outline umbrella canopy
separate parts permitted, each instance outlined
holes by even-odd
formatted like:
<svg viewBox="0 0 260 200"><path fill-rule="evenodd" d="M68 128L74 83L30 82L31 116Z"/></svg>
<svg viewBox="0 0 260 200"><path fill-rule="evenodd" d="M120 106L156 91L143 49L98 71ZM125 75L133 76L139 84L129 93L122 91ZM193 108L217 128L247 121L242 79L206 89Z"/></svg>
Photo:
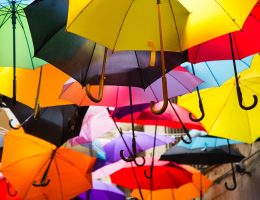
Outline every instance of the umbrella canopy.
<svg viewBox="0 0 260 200"><path fill-rule="evenodd" d="M65 31L68 11L68 0L45 0L43 1L38 1L25 8L25 13L27 17L31 32L35 49L35 56L44 59L68 74L84 86L88 83L95 84L99 84L99 82L105 47L102 46L79 36ZM157 52L154 56L155 61L154 64L157 67L150 67L150 52L131 51L117 52L108 51L106 55L105 76L106 77L105 82L106 85L120 85L140 87L145 88L161 76L160 67L160 52ZM174 53L166 52L166 58L168 58L166 64L167 72L184 62L187 61L187 52L182 53Z"/></svg>
<svg viewBox="0 0 260 200"><path fill-rule="evenodd" d="M10 98L5 98L4 101L8 107L14 114L20 123L23 128L27 133L48 141L49 142L56 145L56 146L60 146L70 138L74 137L79 135L83 118L88 107L78 107L74 105L69 105L49 107L42 108L40 117L36 119L33 117L34 113L33 109L21 103L17 102L16 106L12 106L12 102ZM13 123L13 119L10 119L10 126L17 127ZM18 124L18 128L20 127Z"/></svg>
<svg viewBox="0 0 260 200"><path fill-rule="evenodd" d="M13 187L10 182L5 179L6 178L1 178L0 183L0 199L5 200L21 200L21 199L14 188Z"/></svg>
<svg viewBox="0 0 260 200"><path fill-rule="evenodd" d="M104 92L103 99L98 103L93 103L87 96L85 90L79 83L72 80L69 80L64 86L60 95L60 98L70 101L78 105L95 105L116 107L129 106L130 102L129 87L121 86L104 86ZM177 67L166 75L168 79L167 82L169 88L174 88L171 90L169 90L169 97L173 97L187 93L192 92L198 85L202 83L200 79L194 76L182 67ZM157 102L163 99L163 96L161 92L161 79L158 79L144 90L136 87L132 87L133 105L147 103L152 100ZM91 89L95 95L99 90L99 86L92 86ZM117 76L121 78L120 74Z"/></svg>
<svg viewBox="0 0 260 200"><path fill-rule="evenodd" d="M187 62L182 64L181 66L183 67L192 73L193 73L202 80L205 81L201 84L197 86L199 87L197 88L202 89L214 87L218 87L221 85L233 76L234 76L233 61L231 60L220 60L222 61L217 61L203 62L195 64L194 63L192 67L192 64ZM235 60L237 69L237 73L241 72L246 69L250 68L251 63L254 56L250 56L241 60Z"/></svg>
<svg viewBox="0 0 260 200"><path fill-rule="evenodd" d="M183 124L186 128L191 129L195 129L204 130L203 126L199 122L195 122L189 119L188 114L189 113L187 110L176 104L172 104L174 108L178 115L178 116L176 114L169 104L164 114L158 115L153 114L149 108L149 104L145 104L147 105L135 105L133 106L134 114L134 123L142 125L154 125L157 123L158 126L166 126L172 128L183 128ZM128 106L129 107L116 108L114 112L113 111L112 116L116 122L120 122L131 123L130 107ZM160 102L155 105L159 107L160 107L162 103L163 102ZM181 122L178 117L179 116L181 120Z"/></svg>
<svg viewBox="0 0 260 200"><path fill-rule="evenodd" d="M120 50L150 50L147 41L153 41L156 48L160 50L156 1L123 1L118 0L108 1L93 1L85 0L83 1L69 1L69 10L67 28L68 31L73 32L103 45L115 51ZM165 40L165 50L172 51L182 51L190 47L229 32L242 29L242 26L248 15L257 1L257 0L244 1L238 4L236 0L226 0L219 2L213 0L203 1L171 0L169 1L163 0L158 2L161 6L162 34Z"/></svg>
<svg viewBox="0 0 260 200"><path fill-rule="evenodd" d="M126 198L124 193L115 186L111 184L100 182L102 181L93 180L93 188L89 190L84 193L80 194L77 199L82 200L94 200L98 199L107 200L125 200Z"/></svg>
<svg viewBox="0 0 260 200"><path fill-rule="evenodd" d="M260 2L258 1L253 9L247 18L241 30L230 33L233 41L234 47L234 53L235 59L239 60L247 56L260 52L260 40L257 38L260 34ZM195 46L189 49L188 53L189 55L189 62L196 63L204 61L217 60L232 60L232 55L230 49L230 40L229 35L226 34Z"/></svg>
<svg viewBox="0 0 260 200"><path fill-rule="evenodd" d="M121 159L120 154L120 150L124 150L125 154L126 157L130 157L130 155L124 142L130 147L132 143L132 132L124 132L122 135L117 137L110 142L103 146L107 156L107 161L113 162L117 161ZM149 149L153 147L154 139L154 134L143 132L141 132L135 131L136 143L136 149L137 153L139 153ZM156 139L156 146L165 145L171 143L173 143L175 139L173 137L167 136L161 134L157 134ZM121 137L125 138L123 142L123 140Z"/></svg>
<svg viewBox="0 0 260 200"><path fill-rule="evenodd" d="M183 147L183 145L178 145L174 146L168 150L161 156L160 160L166 160L176 162L183 164L195 164L210 165L226 163L233 162L238 162L240 161L245 157L238 152L231 149L229 153L229 147L227 146L209 147L205 146L203 141L202 145L202 148L192 148ZM206 137L204 140L208 141L207 140Z"/></svg>
<svg viewBox="0 0 260 200"><path fill-rule="evenodd" d="M44 65L41 70L40 68L33 70L17 69L16 73L17 81L17 94L16 96L17 100L33 108L35 107L35 99L38 97L39 102L43 107L59 105L72 104L66 100L62 100L58 98L61 90L64 83L69 77L69 76L54 67L50 65ZM13 69L9 68L0 67L0 93L11 98L12 96L12 89ZM37 89L40 88L40 90Z"/></svg>
<svg viewBox="0 0 260 200"><path fill-rule="evenodd" d="M172 162L155 160L154 164L153 175L153 185L152 189L154 190L170 188L177 188L183 185L192 181L192 174L180 166ZM144 175L144 171L150 170L150 166L153 159L146 158L146 162L144 166L138 167L131 163L125 163L120 170L115 172L110 175L111 181L115 184L117 184L130 189L137 189L139 184L141 189L150 189L150 180ZM139 159L138 157L136 161L140 162Z"/></svg>
<svg viewBox="0 0 260 200"><path fill-rule="evenodd" d="M103 135L107 132L116 127L113 121L109 116L109 114L106 108L105 107L95 106L90 106L88 109L82 122L81 130L79 136L70 139L69 141L72 146L80 144L83 144L91 142L95 140L99 137ZM100 126L100 122L102 122L102 126Z"/></svg>
<svg viewBox="0 0 260 200"><path fill-rule="evenodd" d="M14 7L16 19L15 30L16 41L15 43L16 53L15 57L16 61L16 67L22 68L33 69L42 65L46 63L42 60L33 56L34 49L31 35L27 20L24 13L23 8L33 0L16 0L12 1L8 0L0 0L0 42L1 46L0 53L0 65L3 66L13 67L14 63L13 62L14 55L13 54L13 35L12 12L12 2L14 2Z"/></svg>
<svg viewBox="0 0 260 200"><path fill-rule="evenodd" d="M240 108L237 99L235 79L233 78L228 81L218 88L206 89L201 92L201 96L203 100L204 109L206 114L204 119L200 121L210 135L232 139L248 143L253 143L260 135L260 125L258 121L260 110L260 105L251 110L245 110ZM260 70L259 66L260 60L260 55L256 54L253 60L250 68L240 73L238 81L239 81L241 89L243 93L242 100L244 105L249 105L253 101L255 97L259 97L260 91L259 92ZM197 100L196 94L192 93L181 97L178 100L178 104L188 109L197 116L200 111L195 105Z"/></svg>
<svg viewBox="0 0 260 200"><path fill-rule="evenodd" d="M91 173L95 160L95 159L74 151L64 148L59 148L47 142L40 139L24 133L20 130L18 131L11 131L5 136L3 157L2 160L1 171L4 175L12 184L22 199L49 199L53 200L62 199L69 199L92 187ZM23 178L19 174L22 173Z"/></svg>
<svg viewBox="0 0 260 200"><path fill-rule="evenodd" d="M190 166L186 165L181 165L182 167L192 173L192 182L184 185L176 189L167 189L151 191L147 190L142 190L142 193L144 197L144 200L154 199L155 200L165 199L170 200L191 200L195 198L199 197L205 193L212 184L211 180L210 180L199 171L196 169ZM131 194L131 196L141 199L138 190L133 190Z"/></svg>

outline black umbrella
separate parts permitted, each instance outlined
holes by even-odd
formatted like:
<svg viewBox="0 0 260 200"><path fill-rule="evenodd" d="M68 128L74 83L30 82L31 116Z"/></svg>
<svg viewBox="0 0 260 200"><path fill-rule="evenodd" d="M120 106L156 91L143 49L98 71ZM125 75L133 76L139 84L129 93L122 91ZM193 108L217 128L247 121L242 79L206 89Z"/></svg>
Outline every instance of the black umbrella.
<svg viewBox="0 0 260 200"><path fill-rule="evenodd" d="M65 31L68 8L68 0L47 0L43 1L38 1L31 4L24 9L28 20L35 48L35 56L43 59L49 62L71 76L78 81L84 86L87 84L104 84L104 77L106 85L111 85L132 86L145 88L151 84L152 82L161 77L161 63L160 52L156 52L154 67L150 66L151 57L151 52L147 51L132 51L116 52L114 53L102 46L81 37ZM184 62L188 60L186 52L182 53L165 52L166 62L166 70L167 72ZM102 72L104 73L102 77Z"/></svg>
<svg viewBox="0 0 260 200"><path fill-rule="evenodd" d="M19 102L14 106L12 104L12 100L8 98L4 97L3 101L6 105L14 114L20 123L22 122L19 126L15 127L12 124L12 118L10 121L10 126L15 129L23 127L26 133L30 134L45 140L57 146L60 146L70 138L74 137L79 135L83 118L85 114L88 107L79 107L75 105L68 105L49 107L42 108L40 117L36 119L32 116L34 116L34 110L31 108Z"/></svg>

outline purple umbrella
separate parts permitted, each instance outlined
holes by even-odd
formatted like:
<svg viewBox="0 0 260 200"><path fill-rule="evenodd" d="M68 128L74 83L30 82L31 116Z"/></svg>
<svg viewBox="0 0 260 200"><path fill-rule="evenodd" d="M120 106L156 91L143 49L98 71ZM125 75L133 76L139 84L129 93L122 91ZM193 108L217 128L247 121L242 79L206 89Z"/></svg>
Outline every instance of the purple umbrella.
<svg viewBox="0 0 260 200"><path fill-rule="evenodd" d="M121 159L120 154L120 150L124 150L126 158L127 157L131 156L130 155L124 142L121 137L122 136L119 136L113 140L105 145L103 148L106 153L107 157L107 161L111 162L115 162ZM154 134L153 134L142 132L135 131L136 135L135 134L136 144L136 149L137 153L139 153L153 147L154 145ZM173 137L157 134L156 139L156 145L154 146L158 146L168 144L174 142L175 139ZM127 145L127 146L131 146L132 142L132 132L124 132L122 135Z"/></svg>
<svg viewBox="0 0 260 200"><path fill-rule="evenodd" d="M100 181L93 180L93 189L91 189L86 192L81 194L76 198L74 199L83 200L125 200L126 198L124 193L115 186L111 184L105 183L104 183Z"/></svg>

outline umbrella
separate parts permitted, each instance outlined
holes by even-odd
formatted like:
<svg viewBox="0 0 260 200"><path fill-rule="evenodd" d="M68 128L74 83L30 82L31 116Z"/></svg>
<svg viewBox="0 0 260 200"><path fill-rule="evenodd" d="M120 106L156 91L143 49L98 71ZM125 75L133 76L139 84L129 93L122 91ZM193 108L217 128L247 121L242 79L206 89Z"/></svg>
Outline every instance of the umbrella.
<svg viewBox="0 0 260 200"><path fill-rule="evenodd" d="M236 81L234 77L228 81L218 88L213 88L204 90L201 92L201 96L203 99L204 108L207 115L201 122L209 134L214 136L223 137L248 143L253 143L260 135L260 126L257 119L259 118L258 114L260 113L260 107L256 106L254 110L245 110L240 108L237 104L236 84L235 83ZM259 94L259 86L258 88L260 72L259 66L260 60L260 56L256 54L253 60L250 68L240 73L239 78L240 85L243 92L243 100L244 104L249 104L252 100L252 93ZM178 100L178 104L186 108L192 112L196 116L198 116L198 109L194 105L197 98L195 94L192 93L181 97Z"/></svg>
<svg viewBox="0 0 260 200"><path fill-rule="evenodd" d="M12 184L22 199L69 199L92 187L91 173L95 160L95 159L74 151L61 147L59 148L47 142L35 137L24 133L20 130L16 131L12 130L5 136L3 157L2 160L1 171L4 175ZM23 178L19 174L22 173Z"/></svg>
<svg viewBox="0 0 260 200"><path fill-rule="evenodd" d="M80 194L78 197L79 200L93 200L97 199L108 200L125 200L126 198L124 193L115 186L111 184L100 182L102 181L93 180L93 188L89 190L84 193Z"/></svg>
<svg viewBox="0 0 260 200"><path fill-rule="evenodd" d="M196 119L192 118L192 114L189 114L190 119L193 121L200 121L204 118L205 114L203 105L199 89L204 89L204 88L220 86L222 84L226 81L233 76L234 72L233 71L233 63L230 59L229 61L215 61L199 63L194 65L195 64L189 63L185 63L181 66L183 66L195 75L195 74L203 80L204 80L204 83L197 87L196 89L198 97L199 107L201 112L201 116ZM239 73L241 71L249 68L252 60L252 56L240 61L240 60L235 61L236 65L236 69Z"/></svg>
<svg viewBox="0 0 260 200"><path fill-rule="evenodd" d="M70 101L78 105L95 105L116 107L129 106L130 104L130 100L129 87L121 86L104 86L104 92L103 99L98 103L93 103L87 96L84 89L79 83L72 80L69 80L64 86L60 96L60 98ZM190 73L182 67L177 67L166 75L168 79L167 83L170 88L175 88L169 91L169 97L173 97L187 93L189 93L193 91L198 84L202 83L202 81ZM163 99L161 92L161 81L162 80L158 79L144 90L140 88L135 87L131 87L132 91L133 100L133 105L138 104L148 103L150 100L159 101ZM100 91L98 86L94 86L90 89L96 94Z"/></svg>
<svg viewBox="0 0 260 200"><path fill-rule="evenodd" d="M157 0L157 5L150 1L129 1L121 2L117 0L109 2L90 1L86 0L80 4L79 1L69 2L69 10L67 24L67 31L75 33L106 46L114 51L121 50L146 50L151 47L146 43L152 43L155 49L161 50L161 60L162 86L164 105L158 110L154 109L155 102L152 100L150 106L153 113L157 114L161 114L166 110L168 102L168 92L165 74L166 71L164 50L175 51L182 51L192 46L232 31L240 30L246 18L256 2L256 0L244 2L238 5L234 0L225 1L220 3L213 0L193 3L184 0L180 1L170 0L171 1ZM146 12L143 12L143 8L146 8ZM103 34L103 30L106 30L106 34ZM166 39L165 44L163 39Z"/></svg>
<svg viewBox="0 0 260 200"><path fill-rule="evenodd" d="M234 56L236 60L239 60L250 55L260 52L260 42L258 38L260 34L260 26L259 22L260 18L260 2L258 1L247 18L241 30L233 32L231 34L234 46ZM230 44L230 39L228 34L224 35L202 43L190 48L188 52L189 56L189 62L196 63L204 61L217 60L232 60L232 55L230 49L228 48Z"/></svg>
<svg viewBox="0 0 260 200"><path fill-rule="evenodd" d="M176 189L165 189L152 191L146 190L142 190L143 195L145 200L153 199L156 200L164 199L171 200L191 200L198 197L202 197L202 195L206 193L207 189L212 185L212 182L198 170L190 166L186 165L181 165L182 167L192 173L192 182L184 185ZM133 190L131 194L131 196L135 197L139 199L141 199L137 190Z"/></svg>
<svg viewBox="0 0 260 200"><path fill-rule="evenodd" d="M58 1L52 0L47 0L43 1L38 1L32 4L25 9L25 12L28 19L34 43L36 56L43 58L74 78L83 86L87 86L87 95L95 102L101 101L102 97L103 85L118 85L131 86L145 88L160 77L161 73L159 68L160 64L160 52L154 52L154 54L150 56L150 52L146 51L135 51L113 52L100 45L70 33L65 32L68 9L68 0L62 0ZM174 53L166 52L166 57L174 59L168 59L166 63L166 70L167 72L184 62L187 61L187 53ZM94 97L90 92L90 84L100 84L100 91L98 97ZM66 50L70 48L70 52ZM151 65L156 67L148 67Z"/></svg>
<svg viewBox="0 0 260 200"><path fill-rule="evenodd" d="M1 177L0 182L0 199L7 200L21 200L21 199L9 181L4 178L5 177ZM0 175L2 176L2 174Z"/></svg>
<svg viewBox="0 0 260 200"><path fill-rule="evenodd" d="M177 188L183 185L192 181L192 174L180 166L174 163L166 161L161 161L155 160L153 174L153 190L163 189L170 188ZM146 163L144 166L138 167L132 163L125 162L121 169L115 172L110 175L111 181L115 184L117 184L127 188L133 189L138 188L138 184L141 189L150 189L150 180L144 175L144 171L150 169L151 162L152 160L146 157ZM136 181L135 177L137 177L138 183L137 185Z"/></svg>
<svg viewBox="0 0 260 200"><path fill-rule="evenodd" d="M10 119L9 125L14 129L18 129L22 127L27 133L48 141L56 145L56 146L60 146L66 141L70 138L77 136L80 132L81 128L81 124L86 111L87 107L78 107L74 105L66 105L62 106L46 107L42 109L40 117L36 119L33 117L34 113L33 109L19 102L16 103L16 106L12 106L12 101L8 98L4 98L3 100L13 113L21 124L17 126L13 125L13 119Z"/></svg>
<svg viewBox="0 0 260 200"><path fill-rule="evenodd" d="M33 57L33 45L31 36L27 21L23 9L24 7L32 1L28 0L0 0L0 42L1 46L0 55L0 65L2 66L13 67L13 84L13 97L15 103L16 97L16 67L26 68L29 69L33 69L42 65L46 63L43 60Z"/></svg>
<svg viewBox="0 0 260 200"><path fill-rule="evenodd" d="M16 96L17 100L35 109L36 114L40 106L46 107L49 106L61 105L72 104L65 100L58 99L59 94L65 81L70 77L54 67L50 65L45 65L40 68L33 70L29 70L17 68L16 72L17 82L17 94ZM0 93L11 98L12 96L11 84L12 80L12 69L10 68L0 67Z"/></svg>
<svg viewBox="0 0 260 200"><path fill-rule="evenodd" d="M128 145L126 146L131 146L132 138L131 132L123 132L123 134L122 135L117 137L110 142L103 146L105 153L106 151L107 159L108 161L113 162L117 161L121 159L119 151L121 150L125 151L125 156L129 157L131 155L130 154L127 150L125 143ZM154 135L150 133L142 132L135 131L136 141L136 149L137 153L139 153L149 149L153 147L153 145ZM157 134L156 142L156 146L165 145L174 142L174 138L160 134Z"/></svg>
<svg viewBox="0 0 260 200"><path fill-rule="evenodd" d="M115 127L113 120L110 118L106 108L105 107L97 106L90 106L87 111L83 120L81 130L79 136L70 139L69 141L72 146L80 144L83 144L91 142L95 140L99 137L103 135ZM102 126L101 127L100 122L102 122Z"/></svg>

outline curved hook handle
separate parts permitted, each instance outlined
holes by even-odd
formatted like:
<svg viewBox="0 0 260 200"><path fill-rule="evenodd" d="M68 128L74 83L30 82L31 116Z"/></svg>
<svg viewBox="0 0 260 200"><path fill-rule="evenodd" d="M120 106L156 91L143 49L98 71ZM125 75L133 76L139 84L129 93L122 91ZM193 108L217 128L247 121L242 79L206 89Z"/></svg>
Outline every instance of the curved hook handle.
<svg viewBox="0 0 260 200"><path fill-rule="evenodd" d="M152 168L150 166L150 174L148 174L147 170L144 170L144 174L147 179L151 179L152 177L153 171L152 173Z"/></svg>
<svg viewBox="0 0 260 200"><path fill-rule="evenodd" d="M120 150L120 155L121 159L127 162L131 162L135 160L135 158L133 154L131 152L130 155L131 156L127 157L125 156L124 151L125 150Z"/></svg>
<svg viewBox="0 0 260 200"><path fill-rule="evenodd" d="M135 165L140 167L145 165L146 160L145 160L144 156L140 157L141 159L142 157L142 162L139 164L138 162L137 164L136 157L137 159L136 155L133 161L135 164ZM139 158L139 157L138 156L138 158Z"/></svg>
<svg viewBox="0 0 260 200"><path fill-rule="evenodd" d="M163 97L163 106L158 110L156 110L155 106L155 102L153 101L150 102L150 108L152 112L153 113L157 115L159 115L163 113L167 108L168 104L168 94L167 85L167 81L165 76L162 76L162 81Z"/></svg>
<svg viewBox="0 0 260 200"><path fill-rule="evenodd" d="M33 186L38 187L45 187L50 183L50 179L46 179L48 180L41 180L40 183L37 183L35 180L32 184Z"/></svg>
<svg viewBox="0 0 260 200"><path fill-rule="evenodd" d="M245 110L250 110L252 109L257 105L258 101L258 97L255 95L253 95L254 102L253 103L251 106L244 106L243 103L243 99L241 90L239 86L238 84L236 88L237 90L238 101L241 108Z"/></svg>
<svg viewBox="0 0 260 200"><path fill-rule="evenodd" d="M189 133L187 129L184 127L184 131L189 140L188 141L184 139L183 135L181 135L181 139L184 143L189 144L193 143L192 142L192 138Z"/></svg>
<svg viewBox="0 0 260 200"><path fill-rule="evenodd" d="M229 186L227 182L225 182L225 188L230 191L232 191L236 189L237 185L236 176L235 175L234 168L232 168L232 174L233 186ZM232 166L233 166L233 165L231 162Z"/></svg>
<svg viewBox="0 0 260 200"><path fill-rule="evenodd" d="M9 122L9 126L13 129L18 130L19 129L27 122L34 116L34 113L32 113L29 117L24 120L24 122L23 122L19 125L15 127L12 125L12 123L13 119L10 119Z"/></svg>
<svg viewBox="0 0 260 200"><path fill-rule="evenodd" d="M8 195L11 197L15 197L17 195L17 191L14 192L14 194L11 193L10 188L10 184L9 186L8 182L6 182Z"/></svg>
<svg viewBox="0 0 260 200"><path fill-rule="evenodd" d="M102 68L101 76L99 84L99 88L98 97L96 98L91 94L90 89L90 84L87 84L85 88L86 93L90 100L91 99L93 102L97 103L101 101L103 96L104 85L105 75L105 69L107 54L107 48L105 48L103 61Z"/></svg>
<svg viewBox="0 0 260 200"><path fill-rule="evenodd" d="M198 122L202 120L205 116L204 108L202 102L200 98L199 99L199 106L201 113L201 117L197 118L198 119L194 118L193 117L192 113L189 113L189 117L191 121L196 122Z"/></svg>

